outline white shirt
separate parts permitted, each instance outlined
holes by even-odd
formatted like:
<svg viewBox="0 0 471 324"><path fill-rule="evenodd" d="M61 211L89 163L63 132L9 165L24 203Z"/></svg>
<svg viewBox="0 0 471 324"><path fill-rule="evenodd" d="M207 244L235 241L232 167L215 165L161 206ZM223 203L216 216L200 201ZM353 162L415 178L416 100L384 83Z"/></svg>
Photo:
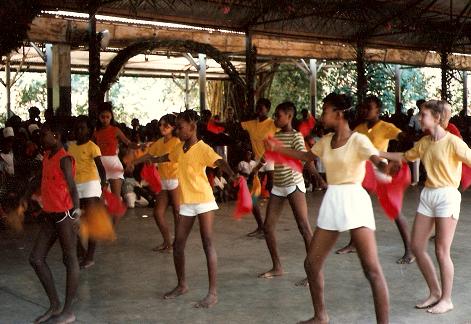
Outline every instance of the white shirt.
<svg viewBox="0 0 471 324"><path fill-rule="evenodd" d="M421 128L420 123L418 119L418 114L414 114L410 119L409 123L409 127L413 128L416 132L420 131Z"/></svg>
<svg viewBox="0 0 471 324"><path fill-rule="evenodd" d="M238 171L244 174L249 175L257 165L257 162L253 160L252 160L249 162L243 161L239 162L238 167Z"/></svg>
<svg viewBox="0 0 471 324"><path fill-rule="evenodd" d="M220 188L222 190L223 190L225 186L227 183L227 182L224 177L217 177L217 175L214 179L214 186Z"/></svg>

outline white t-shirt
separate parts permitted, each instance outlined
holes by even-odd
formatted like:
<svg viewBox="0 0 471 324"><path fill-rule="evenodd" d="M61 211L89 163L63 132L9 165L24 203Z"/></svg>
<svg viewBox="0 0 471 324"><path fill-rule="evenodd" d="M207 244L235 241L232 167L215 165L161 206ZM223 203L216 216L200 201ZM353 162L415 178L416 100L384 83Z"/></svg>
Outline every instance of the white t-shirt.
<svg viewBox="0 0 471 324"><path fill-rule="evenodd" d="M409 127L413 128L416 132L420 131L421 128L420 123L418 119L418 114L414 114L410 119L409 123Z"/></svg>
<svg viewBox="0 0 471 324"><path fill-rule="evenodd" d="M244 174L249 175L257 165L257 162L253 160L252 160L249 162L243 161L239 162L238 167L238 171Z"/></svg>
<svg viewBox="0 0 471 324"><path fill-rule="evenodd" d="M223 190L227 182L224 177L217 177L217 175L214 179L214 186L219 188L219 189Z"/></svg>

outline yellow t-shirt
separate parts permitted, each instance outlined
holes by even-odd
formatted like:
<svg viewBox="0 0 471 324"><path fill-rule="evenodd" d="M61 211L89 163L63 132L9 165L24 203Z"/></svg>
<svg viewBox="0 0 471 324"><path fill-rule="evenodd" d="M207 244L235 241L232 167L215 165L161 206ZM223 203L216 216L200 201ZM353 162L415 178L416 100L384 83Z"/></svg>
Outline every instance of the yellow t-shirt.
<svg viewBox="0 0 471 324"><path fill-rule="evenodd" d="M162 156L170 153L179 143L180 145L180 140L176 137L172 137L168 142L164 142L164 138L161 138L152 144L148 149L147 153L154 156ZM165 162L158 165L160 175L162 179L177 179L177 170L178 166L177 163Z"/></svg>
<svg viewBox="0 0 471 324"><path fill-rule="evenodd" d="M427 179L424 186L431 188L450 187L458 188L461 178L462 166L462 162L471 165L471 149L459 137L447 132L444 137L437 141L433 141L430 135L423 137L415 144L413 148L406 152L404 156L407 160L412 161L420 158L421 162L423 163L427 173Z"/></svg>
<svg viewBox="0 0 471 324"><path fill-rule="evenodd" d="M349 184L361 184L365 175L365 162L373 155L379 155L378 151L373 145L371 141L365 135L354 132L344 145L336 149L332 149L331 144L334 133L330 133L322 137L311 149L312 153L320 158L326 170L327 183L330 185Z"/></svg>
<svg viewBox="0 0 471 324"><path fill-rule="evenodd" d="M363 123L357 126L354 130L367 136L371 141L376 148L381 151L386 152L388 148L389 140L396 139L398 135L402 132L401 130L391 123L385 122L381 120L375 124L372 128L368 129L367 123Z"/></svg>
<svg viewBox="0 0 471 324"><path fill-rule="evenodd" d="M169 159L171 162L178 163L177 172L178 176L180 193L180 202L183 204L190 204L207 203L215 200L212 189L205 172L206 167L214 167L217 160L222 158L208 145L201 140L196 143L185 153L183 150L183 143L179 143L169 154Z"/></svg>
<svg viewBox="0 0 471 324"><path fill-rule="evenodd" d="M250 137L252 148L256 159L259 160L263 155L265 151L263 140L269 136L273 136L277 129L274 123L274 119L268 118L261 122L257 119L244 122L241 123L242 128L248 132Z"/></svg>
<svg viewBox="0 0 471 324"><path fill-rule="evenodd" d="M75 182L79 184L84 183L95 180L100 180L97 168L95 163L94 158L101 156L101 152L99 148L96 144L89 140L86 144L78 145L75 143L70 144L68 148L68 153L75 159L76 167Z"/></svg>

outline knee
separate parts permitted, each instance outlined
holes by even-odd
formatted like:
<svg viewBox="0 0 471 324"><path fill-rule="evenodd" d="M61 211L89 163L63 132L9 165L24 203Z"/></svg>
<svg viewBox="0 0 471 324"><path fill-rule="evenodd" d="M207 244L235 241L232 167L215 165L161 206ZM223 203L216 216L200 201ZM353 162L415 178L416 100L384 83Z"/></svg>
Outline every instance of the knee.
<svg viewBox="0 0 471 324"><path fill-rule="evenodd" d="M436 253L437 260L442 261L450 260L451 259L450 252L447 248L436 246L435 251L435 255Z"/></svg>
<svg viewBox="0 0 471 324"><path fill-rule="evenodd" d="M45 257L39 256L33 255L35 254L30 254L29 258L29 262L30 264L33 268L37 268L41 266L45 263Z"/></svg>
<svg viewBox="0 0 471 324"><path fill-rule="evenodd" d="M70 254L64 254L62 259L63 263L66 267L74 266L75 262L76 263L78 264L78 260L76 255Z"/></svg>
<svg viewBox="0 0 471 324"><path fill-rule="evenodd" d="M210 238L203 238L202 240L203 248L205 251L209 251L213 249L214 247L212 241L212 239Z"/></svg>
<svg viewBox="0 0 471 324"><path fill-rule="evenodd" d="M426 246L418 242L414 241L412 241L411 244L411 248L412 252L415 256L419 256L423 254L426 250Z"/></svg>
<svg viewBox="0 0 471 324"><path fill-rule="evenodd" d="M173 251L175 255L182 255L184 251L185 244L186 243L182 240L175 239L173 246Z"/></svg>
<svg viewBox="0 0 471 324"><path fill-rule="evenodd" d="M301 224L297 226L299 227L298 228L300 232L303 236L308 236L310 232L310 229L309 224Z"/></svg>
<svg viewBox="0 0 471 324"><path fill-rule="evenodd" d="M381 270L378 268L366 268L368 269L364 269L364 274L368 281L372 282L376 282L376 281L381 279L382 275Z"/></svg>

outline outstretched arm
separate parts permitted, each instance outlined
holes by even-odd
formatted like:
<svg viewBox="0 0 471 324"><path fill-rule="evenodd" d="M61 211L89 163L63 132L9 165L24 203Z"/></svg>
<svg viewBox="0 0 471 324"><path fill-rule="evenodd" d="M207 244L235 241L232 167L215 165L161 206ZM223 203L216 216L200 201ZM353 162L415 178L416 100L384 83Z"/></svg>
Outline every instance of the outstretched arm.
<svg viewBox="0 0 471 324"><path fill-rule="evenodd" d="M283 147L280 145L278 145L272 141L268 140L264 140L265 149L274 151L296 159L309 162L309 161L313 161L316 159L316 155L315 155L310 151L303 151L295 150Z"/></svg>

